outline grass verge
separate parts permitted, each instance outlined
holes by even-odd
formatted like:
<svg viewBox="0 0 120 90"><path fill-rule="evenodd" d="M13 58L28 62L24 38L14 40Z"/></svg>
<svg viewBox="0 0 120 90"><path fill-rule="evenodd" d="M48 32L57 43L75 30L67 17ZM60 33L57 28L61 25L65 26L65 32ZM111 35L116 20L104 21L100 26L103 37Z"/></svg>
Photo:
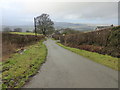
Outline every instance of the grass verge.
<svg viewBox="0 0 120 90"><path fill-rule="evenodd" d="M75 48L68 47L63 45L64 44L58 43L57 42L58 45L73 52L85 57L89 58L91 60L104 65L116 70L118 70L118 67L120 67L119 63L118 65L119 59L108 55L104 55L93 52L82 50ZM119 68L119 70L120 70L120 69Z"/></svg>
<svg viewBox="0 0 120 90"><path fill-rule="evenodd" d="M9 33L14 34L27 35L35 35L35 33L25 32L11 32ZM36 34L39 35L43 35L41 34Z"/></svg>
<svg viewBox="0 0 120 90"><path fill-rule="evenodd" d="M36 74L38 70L41 65L41 64L45 62L45 60L47 53L47 49L45 45L44 46L43 41L41 41L36 44L32 45L28 47L27 47L26 51L22 52L24 53L22 54L17 53L15 54L5 62L3 63L2 74L2 82L3 80L2 88L18 88L22 87L29 78L30 77Z"/></svg>

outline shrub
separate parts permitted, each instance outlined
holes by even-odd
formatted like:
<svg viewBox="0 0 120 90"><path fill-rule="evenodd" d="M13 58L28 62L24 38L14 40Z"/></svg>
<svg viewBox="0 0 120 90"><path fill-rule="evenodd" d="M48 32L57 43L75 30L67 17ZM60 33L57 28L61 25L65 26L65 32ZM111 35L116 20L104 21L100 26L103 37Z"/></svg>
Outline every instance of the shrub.
<svg viewBox="0 0 120 90"><path fill-rule="evenodd" d="M106 54L116 57L120 57L120 38L119 40L120 36L120 26L115 27L106 29L104 29L96 31L89 32L85 33L71 34L66 35L64 36L56 35L55 34L53 38L58 39L60 39L60 42L65 45L77 48L83 49L85 50L97 52L102 54Z"/></svg>

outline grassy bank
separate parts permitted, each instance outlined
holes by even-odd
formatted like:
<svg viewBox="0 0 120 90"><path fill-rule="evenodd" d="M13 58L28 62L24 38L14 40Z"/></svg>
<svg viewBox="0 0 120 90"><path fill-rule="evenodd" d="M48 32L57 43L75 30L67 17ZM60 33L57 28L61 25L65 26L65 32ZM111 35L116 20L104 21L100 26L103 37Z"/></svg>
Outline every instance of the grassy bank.
<svg viewBox="0 0 120 90"><path fill-rule="evenodd" d="M9 33L14 34L27 35L35 35L35 33L25 32L11 32ZM41 34L36 34L39 35L43 35Z"/></svg>
<svg viewBox="0 0 120 90"><path fill-rule="evenodd" d="M2 75L2 79L3 83L2 87L4 88L8 87L6 88L18 88L24 85L25 83L29 78L30 77L34 75L34 73L35 75L37 71L41 65L41 64L45 62L46 54L47 56L47 51L46 47L41 40L40 42L39 42L36 44L30 46L25 49L27 50L22 53L24 54L21 54L17 53L11 56L11 58L10 58L5 62L3 64Z"/></svg>
<svg viewBox="0 0 120 90"><path fill-rule="evenodd" d="M25 35L16 34L4 33L3 31L2 36L2 41L5 41L3 42L2 43L2 60L5 61L6 61L7 58L12 54L16 52L16 49L22 49L26 46L28 46L34 44L39 41L45 38L43 35L38 35L40 36L35 37L35 35L29 35L25 34L27 35L23 34Z"/></svg>
<svg viewBox="0 0 120 90"><path fill-rule="evenodd" d="M75 48L67 47L61 44L62 43L57 43L58 45L73 52L85 57L89 58L91 60L104 65L116 70L118 70L118 68L119 66L120 68L120 65L118 66L118 62L118 58L113 57L111 56L99 54L94 52L90 52L88 51L82 50Z"/></svg>

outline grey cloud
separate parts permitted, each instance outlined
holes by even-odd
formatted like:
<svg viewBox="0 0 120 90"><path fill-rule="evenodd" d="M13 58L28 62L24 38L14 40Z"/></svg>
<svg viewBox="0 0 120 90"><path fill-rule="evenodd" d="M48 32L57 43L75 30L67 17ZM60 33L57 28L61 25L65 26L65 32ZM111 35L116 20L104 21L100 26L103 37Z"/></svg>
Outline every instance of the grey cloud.
<svg viewBox="0 0 120 90"><path fill-rule="evenodd" d="M91 2L83 3L78 2L74 3L59 3L59 4L58 8L55 8L59 10L58 11L59 14L64 15L68 15L72 14L71 15L73 14L78 16L78 18L85 18L89 19L94 18L102 18L100 19L105 18L110 18L108 19L113 18L117 18L118 10L117 1L116 3L114 2Z"/></svg>
<svg viewBox="0 0 120 90"><path fill-rule="evenodd" d="M14 12L6 11L5 10L5 15L4 19L7 24L7 22L11 23L13 21L8 21L7 17L11 18L15 16L13 15L16 12L17 12L17 8L19 10L22 7L20 14L17 14L17 17L13 19L17 19L15 24L23 22L24 25L24 21L22 21L22 20L26 18L27 20L25 21L31 21L31 23L33 23L31 19L33 19L33 17L39 15L43 13L47 13L51 15L49 16L55 21L64 21L69 22L70 20L77 21L81 21L81 22L78 23L82 23L82 21L83 20L84 20L90 23L94 22L98 24L103 22L103 24L110 23L116 24L117 23L118 9L118 3L116 2L47 2L43 3L44 5L41 4L41 2L37 2L33 3L28 3L21 5L23 6L18 5L19 6L18 8L16 4L16 6ZM10 13L14 13L13 14L8 14ZM21 22L17 22L17 21L21 21ZM13 8L15 7L13 6L12 6ZM21 18L16 18L19 17Z"/></svg>

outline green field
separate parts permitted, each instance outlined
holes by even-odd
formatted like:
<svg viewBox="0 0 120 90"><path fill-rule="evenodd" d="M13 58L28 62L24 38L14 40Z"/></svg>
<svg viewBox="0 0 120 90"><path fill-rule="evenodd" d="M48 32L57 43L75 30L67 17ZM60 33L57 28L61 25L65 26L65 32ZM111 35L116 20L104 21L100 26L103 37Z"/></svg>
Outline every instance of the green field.
<svg viewBox="0 0 120 90"><path fill-rule="evenodd" d="M11 34L15 34L28 35L35 35L35 33L23 32L10 32ZM39 35L43 35L41 34L36 34Z"/></svg>
<svg viewBox="0 0 120 90"><path fill-rule="evenodd" d="M117 63L119 62L118 58L112 57L113 56L104 55L93 52L82 50L75 48L68 47L61 44L62 43L57 43L58 45L73 52L85 57L89 58L91 60L104 65L116 70L118 70L118 67L120 67L120 65ZM120 69L119 69L119 70L120 70Z"/></svg>
<svg viewBox="0 0 120 90"><path fill-rule="evenodd" d="M28 47L26 47L26 51L22 52L24 53L22 54L17 53L11 56L11 58L10 58L5 62L3 62L2 77L3 82L2 87L4 88L8 87L6 88L18 88L22 87L29 78L35 74L36 74L37 71L42 64L43 63L45 62L46 57L47 53L47 49L45 45L44 45L42 41L41 41L36 44L32 45Z"/></svg>

